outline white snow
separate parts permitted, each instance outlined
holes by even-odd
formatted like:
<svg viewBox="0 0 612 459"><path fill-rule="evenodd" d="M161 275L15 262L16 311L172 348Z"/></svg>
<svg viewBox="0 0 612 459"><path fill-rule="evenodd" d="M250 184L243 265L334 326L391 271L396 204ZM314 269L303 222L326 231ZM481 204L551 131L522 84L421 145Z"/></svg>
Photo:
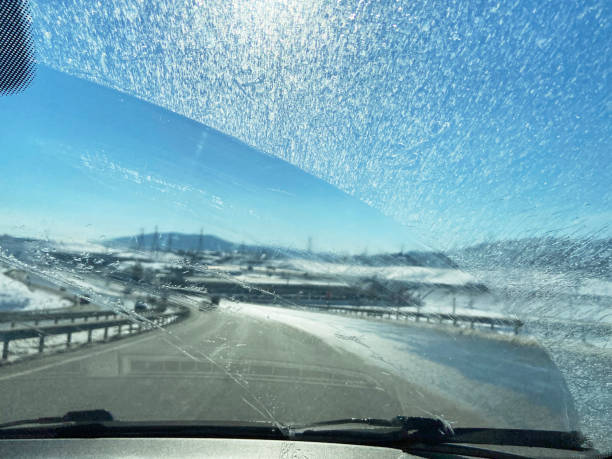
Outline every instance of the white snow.
<svg viewBox="0 0 612 459"><path fill-rule="evenodd" d="M41 290L31 289L21 282L13 279L0 272L0 309L14 309L27 310L64 308L71 305L70 301L59 296Z"/></svg>
<svg viewBox="0 0 612 459"><path fill-rule="evenodd" d="M113 253L114 250L99 244L91 242L69 241L49 241L46 245L50 248L63 252L79 254L86 254L84 253L95 254L97 253L102 254Z"/></svg>
<svg viewBox="0 0 612 459"><path fill-rule="evenodd" d="M305 285L328 286L348 286L348 283L341 281L329 281L320 279L298 278L289 278L285 279L276 275L272 276L260 275L253 275L243 274L245 275L232 276L237 281L253 284L265 284L274 283L282 285Z"/></svg>
<svg viewBox="0 0 612 459"><path fill-rule="evenodd" d="M465 272L453 269L432 268L411 266L364 266L349 264L334 263L297 258L291 260L290 264L297 269L313 274L326 275L360 277L370 277L377 276L389 280L398 280L411 282L445 284L448 285L463 285L467 283L476 282L476 278Z"/></svg>
<svg viewBox="0 0 612 459"><path fill-rule="evenodd" d="M607 296L612 297L612 282L600 279L585 279L581 285L578 290L579 293L585 295L594 295Z"/></svg>
<svg viewBox="0 0 612 459"><path fill-rule="evenodd" d="M322 340L330 346L353 353L363 359L365 363L375 365L443 398L451 400L454 405L486 415L494 426L507 426L513 422L519 425L527 421L521 418L512 419L513 413L507 410L499 411L489 400L513 400L528 404L530 398L535 396L495 381L520 380L527 376L520 374L508 375L507 370L499 362L509 358L508 352L517 353L518 359L529 361L535 349L532 341L521 338L507 337L491 334L491 339L466 337L463 341L449 330L450 334L435 328L429 329L405 326L315 312L222 301L221 308L230 313L246 315L263 320L272 320L304 331ZM414 391L415 400L423 399L422 412L432 416L430 402L418 389ZM470 374L472 361L476 373L486 366L490 381L481 381ZM469 349L480 349L480 354L470 354ZM520 388L527 390L530 386L518 384ZM433 413L443 417L446 413ZM462 420L450 419L458 422Z"/></svg>
<svg viewBox="0 0 612 459"><path fill-rule="evenodd" d="M486 311L481 309L477 309L461 307L457 307L453 308L452 306L445 303L439 303L429 302L419 309L421 312L428 313L455 314L464 316L487 317L500 319L505 318L515 318L515 316L492 311Z"/></svg>

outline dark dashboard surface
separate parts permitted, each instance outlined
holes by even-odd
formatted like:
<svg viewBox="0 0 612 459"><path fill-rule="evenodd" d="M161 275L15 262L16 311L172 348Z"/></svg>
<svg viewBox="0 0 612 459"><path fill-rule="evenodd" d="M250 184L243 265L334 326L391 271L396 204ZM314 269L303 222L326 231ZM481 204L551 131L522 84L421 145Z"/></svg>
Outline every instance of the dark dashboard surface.
<svg viewBox="0 0 612 459"><path fill-rule="evenodd" d="M406 458L415 457L394 449L323 443L252 440L228 439L182 439L178 438L140 439L62 439L8 440L0 441L0 457L30 458L35 457L61 457L65 458L78 457L94 457L98 458L127 457L165 458L172 457L218 457L231 458L235 457L288 458L307 458L311 457L340 459L349 458L372 458L381 459L402 457Z"/></svg>

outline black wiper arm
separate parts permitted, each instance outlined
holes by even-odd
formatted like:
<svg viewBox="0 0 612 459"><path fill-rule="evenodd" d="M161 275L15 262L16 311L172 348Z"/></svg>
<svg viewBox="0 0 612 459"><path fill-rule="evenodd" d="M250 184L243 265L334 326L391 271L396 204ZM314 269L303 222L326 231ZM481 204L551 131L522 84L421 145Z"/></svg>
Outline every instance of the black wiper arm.
<svg viewBox="0 0 612 459"><path fill-rule="evenodd" d="M400 416L390 419L366 418L349 418L325 421L298 426L298 424L290 428L297 430L302 430L311 429L317 427L348 425L362 425L382 427L399 427L411 430L431 430L446 434L453 434L453 430L450 424L440 419L417 417L405 417Z"/></svg>
<svg viewBox="0 0 612 459"><path fill-rule="evenodd" d="M319 439L332 442L342 442L348 440L361 444L376 445L387 445L403 449L407 446L418 444L429 445L456 444L480 444L506 446L515 446L582 451L592 449L585 436L578 432L512 429L478 428L453 428L446 422L440 419L415 417L397 417L391 420L368 418L354 418L329 421L302 426L294 426L289 429L290 438L308 440ZM364 427L347 429L346 425L355 425Z"/></svg>
<svg viewBox="0 0 612 459"><path fill-rule="evenodd" d="M441 443L451 439L454 433L449 423L440 419L417 417L403 417L399 416L390 420L371 418L351 418L334 420L299 426L292 426L288 428L289 439L315 441L313 440L334 442L396 447L400 443L404 444L421 442L434 443Z"/></svg>
<svg viewBox="0 0 612 459"><path fill-rule="evenodd" d="M106 422L113 421L114 419L111 413L105 410L99 409L94 410L72 411L62 416L52 417L43 417L30 419L26 419L0 424L0 429L28 425L56 424L73 423Z"/></svg>
<svg viewBox="0 0 612 459"><path fill-rule="evenodd" d="M225 421L123 421L115 420L111 414L105 410L71 411L62 416L26 419L0 424L0 439L33 438L168 438L230 438L283 440L287 439L286 433L270 422L253 421L249 422Z"/></svg>

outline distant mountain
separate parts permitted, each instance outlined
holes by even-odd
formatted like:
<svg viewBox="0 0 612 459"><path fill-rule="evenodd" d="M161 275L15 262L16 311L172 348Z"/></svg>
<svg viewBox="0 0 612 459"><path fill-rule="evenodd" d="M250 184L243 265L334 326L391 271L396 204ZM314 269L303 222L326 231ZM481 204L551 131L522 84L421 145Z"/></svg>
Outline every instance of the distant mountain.
<svg viewBox="0 0 612 459"><path fill-rule="evenodd" d="M385 254L345 256L339 256L333 253L321 253L311 254L299 250L267 246L238 244L212 235L187 234L172 232L166 233L153 233L122 237L109 240L104 243L109 247L129 249L173 251L210 251L231 252L236 251L248 254L266 254L266 258L306 258L313 257L320 261L348 263L372 266L418 266L442 268L457 268L456 263L444 254L433 252L408 252Z"/></svg>
<svg viewBox="0 0 612 459"><path fill-rule="evenodd" d="M216 236L211 235L188 234L173 232L168 232L164 233L153 233L121 237L112 239L105 242L108 247L145 250L190 251L216 251L227 252L238 250L239 245Z"/></svg>
<svg viewBox="0 0 612 459"><path fill-rule="evenodd" d="M121 237L105 241L104 245L114 248L171 251L208 251L231 252L236 251L258 257L264 254L266 259L275 258L312 258L322 261L346 263L373 266L421 266L426 267L477 270L487 270L501 268L513 268L536 269L548 272L576 272L593 277L612 279L612 238L600 239L578 239L547 237L488 242L452 251L447 254L436 252L408 252L384 254L341 256L331 253L319 253L309 254L304 251L267 246L238 244L213 235L186 234L173 232L155 234L153 233ZM14 237L7 235L0 235L0 251L6 255L12 255L23 260L37 260L41 253L51 248L55 256L64 249L62 244L39 239Z"/></svg>
<svg viewBox="0 0 612 459"><path fill-rule="evenodd" d="M483 243L470 247L455 251L451 255L453 259L457 261L460 266L475 269L484 269L502 267L508 267L535 268L547 271L562 272L575 271L601 278L612 278L612 238L602 239L578 239L546 237Z"/></svg>

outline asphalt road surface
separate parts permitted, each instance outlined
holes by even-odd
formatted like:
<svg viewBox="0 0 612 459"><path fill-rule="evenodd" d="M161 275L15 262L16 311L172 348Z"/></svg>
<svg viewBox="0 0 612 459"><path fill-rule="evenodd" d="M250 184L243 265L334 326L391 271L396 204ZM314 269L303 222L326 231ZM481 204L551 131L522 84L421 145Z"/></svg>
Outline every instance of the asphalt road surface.
<svg viewBox="0 0 612 459"><path fill-rule="evenodd" d="M503 362L476 362L470 355L470 341L453 340L452 350L435 335L424 341L409 328L389 325L387 339L421 343L419 359L405 361L416 365L425 360L440 369L449 368L449 377L444 383L451 387L461 365L461 386L472 385L479 402L458 400L456 392L441 393L438 387L423 385L422 379L410 378L410 371L397 372L387 371L367 357L331 344L311 333L278 321L221 309L209 312L194 312L188 320L164 330L0 367L0 422L44 416L63 415L66 411L105 408L120 420L273 420L283 423L300 423L349 417L392 417L400 414L421 416L440 414L465 426L508 426L503 408L513 411L515 421L508 423L516 428L516 418L524 417L525 423L520 427L567 428L552 404L509 384L501 388L486 381L487 365L493 365L498 373ZM559 390L551 378L552 364L538 354L534 361L513 362L507 376L522 371L520 365L538 370L527 385L548 384L553 394ZM373 327L368 322L354 319L363 327ZM331 322L337 318L317 313ZM405 349L405 353L416 352L413 346ZM426 371L429 367L424 366L413 371ZM463 360L453 359L454 355L463 356Z"/></svg>

